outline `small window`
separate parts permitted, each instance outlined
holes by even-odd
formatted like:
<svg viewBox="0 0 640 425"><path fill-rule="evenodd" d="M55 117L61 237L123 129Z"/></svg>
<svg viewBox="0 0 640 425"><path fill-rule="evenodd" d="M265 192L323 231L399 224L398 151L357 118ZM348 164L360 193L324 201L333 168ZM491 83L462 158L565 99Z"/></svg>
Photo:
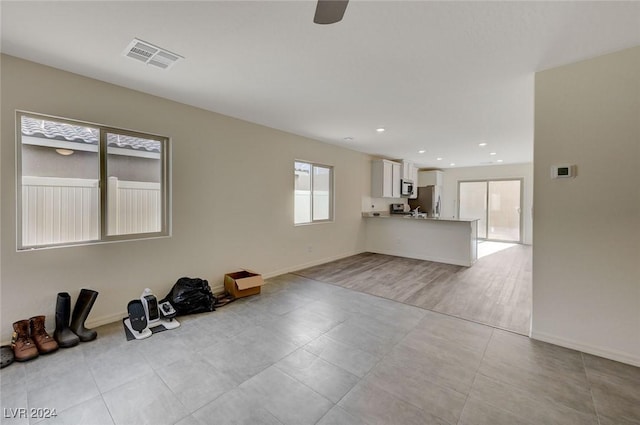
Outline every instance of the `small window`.
<svg viewBox="0 0 640 425"><path fill-rule="evenodd" d="M324 222L333 220L333 167L329 166L300 161L295 161L294 167L295 179L294 190L295 194L294 209L295 209L294 220L294 224L303 224L317 222Z"/></svg>
<svg viewBox="0 0 640 425"><path fill-rule="evenodd" d="M169 139L164 137L110 128L99 125L27 113L17 112L17 126L18 244L18 249L27 249L164 236L169 235Z"/></svg>

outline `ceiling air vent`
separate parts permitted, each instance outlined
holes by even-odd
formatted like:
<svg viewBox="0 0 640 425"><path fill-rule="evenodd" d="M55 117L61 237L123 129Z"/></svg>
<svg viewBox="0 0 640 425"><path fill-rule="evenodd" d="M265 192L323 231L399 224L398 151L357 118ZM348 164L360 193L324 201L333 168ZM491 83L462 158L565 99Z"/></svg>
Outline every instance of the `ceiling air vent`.
<svg viewBox="0 0 640 425"><path fill-rule="evenodd" d="M136 38L131 42L127 47L123 53L126 56L156 67L164 69L171 67L174 63L183 58L182 56L173 53L152 44Z"/></svg>

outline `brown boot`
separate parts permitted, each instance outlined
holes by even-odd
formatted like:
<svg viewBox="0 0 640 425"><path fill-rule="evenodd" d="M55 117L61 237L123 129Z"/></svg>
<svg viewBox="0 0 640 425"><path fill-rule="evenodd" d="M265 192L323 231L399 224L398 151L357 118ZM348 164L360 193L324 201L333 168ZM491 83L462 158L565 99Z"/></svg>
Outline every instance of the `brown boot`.
<svg viewBox="0 0 640 425"><path fill-rule="evenodd" d="M30 321L28 320L23 320L13 323L14 332L12 338L12 345L14 352L15 361L24 361L32 359L39 355L38 349L35 345L34 341L29 337Z"/></svg>
<svg viewBox="0 0 640 425"><path fill-rule="evenodd" d="M44 354L52 352L58 349L58 345L56 341L46 332L45 327L45 316L36 316L29 319L30 323L31 337L34 341L37 348L40 354Z"/></svg>

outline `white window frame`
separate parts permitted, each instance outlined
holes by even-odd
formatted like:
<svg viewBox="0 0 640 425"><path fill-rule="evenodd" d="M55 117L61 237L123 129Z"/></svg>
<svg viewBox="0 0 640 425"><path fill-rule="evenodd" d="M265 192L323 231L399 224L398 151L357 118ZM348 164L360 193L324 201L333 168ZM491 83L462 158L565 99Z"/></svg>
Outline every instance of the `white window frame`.
<svg viewBox="0 0 640 425"><path fill-rule="evenodd" d="M26 251L49 248L109 243L121 241L148 239L171 236L171 142L169 137L129 130L93 123L37 113L16 110L16 243L18 251ZM94 148L99 154L99 179L96 183L99 189L98 210L98 239L69 242L28 245L23 245L22 201L22 120L23 116L100 129L98 146ZM108 153L112 153L113 148L107 148L107 133L114 133L158 141L162 145L160 157L162 167L160 184L161 192L161 208L160 231L152 232L109 235L107 230L109 219L107 200L108 190L107 161Z"/></svg>
<svg viewBox="0 0 640 425"><path fill-rule="evenodd" d="M294 204L294 226L303 226L311 224L324 223L330 223L334 221L334 203L335 196L334 177L334 167L330 165L318 163L310 161L296 159L294 162L294 197L295 195L295 163L302 163L310 165L310 207L310 216L311 220L306 222L295 223L295 201ZM328 169L330 170L329 176L330 180L329 185L329 217L326 219L313 219L313 201L314 195L313 182L314 168L317 167Z"/></svg>

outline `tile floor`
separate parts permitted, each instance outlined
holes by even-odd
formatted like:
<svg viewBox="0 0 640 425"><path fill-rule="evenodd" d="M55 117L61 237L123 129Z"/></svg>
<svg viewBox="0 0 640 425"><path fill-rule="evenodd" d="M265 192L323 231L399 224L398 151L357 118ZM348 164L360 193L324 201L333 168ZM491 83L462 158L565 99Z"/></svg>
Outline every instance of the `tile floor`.
<svg viewBox="0 0 640 425"><path fill-rule="evenodd" d="M0 371L2 424L24 424L107 425L172 424L187 425L228 424L438 424L461 425L570 424L619 425L640 424L640 369L529 339L524 336L294 275L271 278L260 296L235 301L215 312L182 318L181 328L153 335L148 340L126 342L121 323L99 327L99 339L25 363L12 365ZM58 416L47 420L10 418L17 408L56 408Z"/></svg>

